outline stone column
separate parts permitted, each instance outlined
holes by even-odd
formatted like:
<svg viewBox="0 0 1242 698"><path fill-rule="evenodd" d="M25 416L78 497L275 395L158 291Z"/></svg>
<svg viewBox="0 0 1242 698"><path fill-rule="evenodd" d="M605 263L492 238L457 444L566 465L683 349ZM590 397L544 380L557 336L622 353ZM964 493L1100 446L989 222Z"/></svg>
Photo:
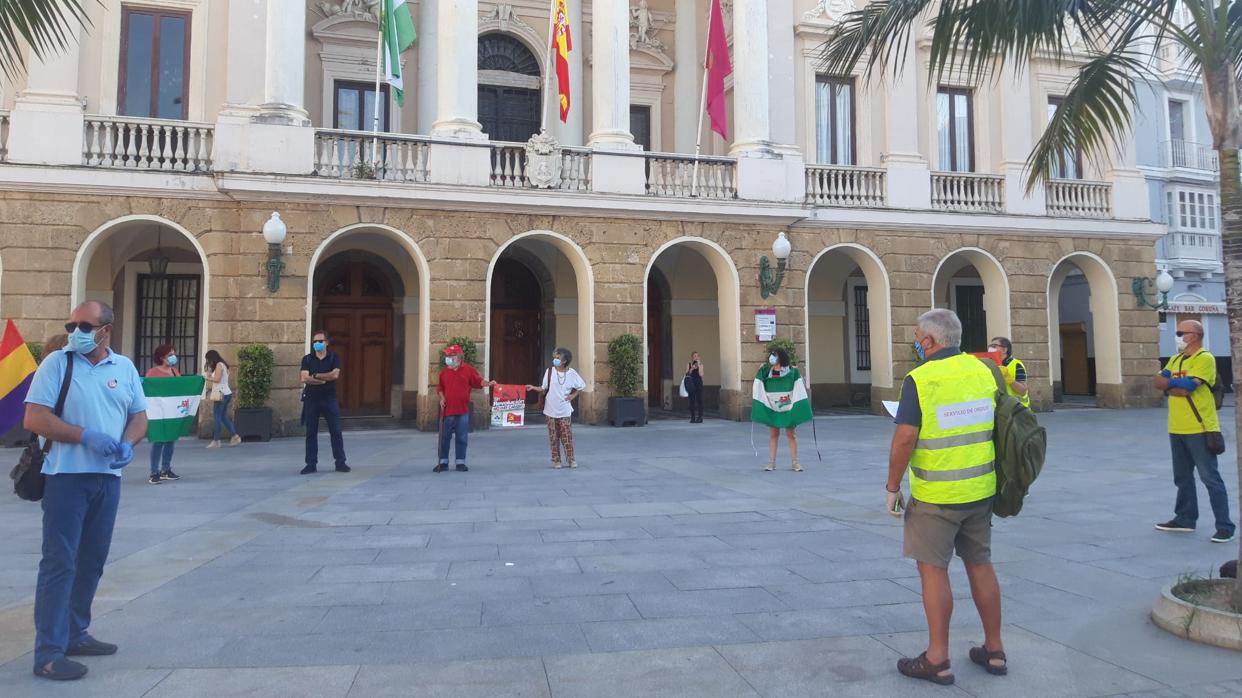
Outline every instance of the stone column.
<svg viewBox="0 0 1242 698"><path fill-rule="evenodd" d="M881 161L886 170L888 200L891 207L909 209L929 209L931 205L931 191L930 168L919 147L919 135L925 124L924 119L931 118L933 104L925 114L920 107L919 92L921 84L917 69L917 52L912 35L906 48L904 60L892 68L893 74L884 77L890 81L886 96L885 128L886 146Z"/></svg>
<svg viewBox="0 0 1242 698"><path fill-rule="evenodd" d="M631 151L638 149L629 130L630 84L629 9L627 0L595 0L593 4L592 44L593 74L592 87L593 131L590 137L590 146L598 150Z"/></svg>
<svg viewBox="0 0 1242 698"><path fill-rule="evenodd" d="M763 157L772 154L771 122L769 116L770 92L770 62L766 0L735 0L733 18L734 128L735 132L731 154L735 156Z"/></svg>
<svg viewBox="0 0 1242 698"><path fill-rule="evenodd" d="M255 64L265 55L267 36L267 0L230 0L227 6L228 18L228 32L226 57L226 104L222 106L222 111L245 113L247 118L255 112L257 106L265 101L265 71L255 70Z"/></svg>
<svg viewBox="0 0 1242 698"><path fill-rule="evenodd" d="M441 0L437 9L436 44L435 54L437 74L435 121L432 126L432 136L463 140L485 140L478 118L478 89L477 66L478 42L478 0Z"/></svg>
<svg viewBox="0 0 1242 698"><path fill-rule="evenodd" d="M437 88L438 66L437 61L439 41L438 34L438 3L434 0L420 0L417 26L418 38L416 46L418 59L417 82L415 89L417 93L417 116L416 131L420 134L430 134L437 115Z"/></svg>
<svg viewBox="0 0 1242 698"><path fill-rule="evenodd" d="M1114 217L1118 219L1135 220L1147 220L1151 217L1148 200L1149 192L1146 177L1136 167L1137 155L1136 150L1135 133L1131 131L1117 149L1113 151L1112 169L1105 174L1105 179L1111 181L1113 186L1112 199Z"/></svg>
<svg viewBox="0 0 1242 698"><path fill-rule="evenodd" d="M1001 151L997 171L1005 177L1005 210L1009 213L1040 216L1046 215L1045 194L1042 186L1027 195L1025 185L1026 179L1025 162L1031 151L1034 141L1034 116L1037 112L1042 123L1047 108L1037 102L1032 88L1031 73L1029 69L1019 70L1011 67L1001 83L1000 97L1001 107L1001 118L997 123L1001 130Z"/></svg>
<svg viewBox="0 0 1242 698"><path fill-rule="evenodd" d="M702 89L704 50L699 44L698 31L702 13L694 0L676 0L674 36L675 48L675 73L674 95L675 123L674 152L693 153L697 140L697 129L702 98Z"/></svg>
<svg viewBox="0 0 1242 698"><path fill-rule="evenodd" d="M565 123L561 125L561 144L571 146L582 146L585 141L585 107L587 103L583 80L584 62L583 57L586 51L587 37L582 8L583 0L574 0L568 4L572 46L569 56L571 107ZM559 119L559 107L554 117Z"/></svg>
<svg viewBox="0 0 1242 698"><path fill-rule="evenodd" d="M82 165L84 133L84 106L78 94L81 26L74 24L68 31L67 45L62 52L50 48L42 60L32 58L28 72L26 88L18 93L10 119L9 150L8 161L18 163L58 165Z"/></svg>
<svg viewBox="0 0 1242 698"><path fill-rule="evenodd" d="M305 56L307 43L306 20L306 4L301 0L267 0L266 53L263 102L257 120L263 123L296 126L310 126L310 119L304 107L305 75Z"/></svg>

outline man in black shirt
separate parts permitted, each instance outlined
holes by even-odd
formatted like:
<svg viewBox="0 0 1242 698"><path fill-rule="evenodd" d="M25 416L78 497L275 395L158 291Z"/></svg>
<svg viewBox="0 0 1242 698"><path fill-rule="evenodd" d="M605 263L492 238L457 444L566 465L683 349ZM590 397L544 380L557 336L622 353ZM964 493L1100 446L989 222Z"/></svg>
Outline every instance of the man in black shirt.
<svg viewBox="0 0 1242 698"><path fill-rule="evenodd" d="M305 454L305 465L300 474L309 474L317 471L319 421L321 416L327 421L336 471L350 472L343 446L340 411L336 391L336 383L340 376L340 359L338 355L328 350L328 335L321 330L313 333L312 352L303 357L301 364L300 380L303 385L303 421L306 431Z"/></svg>

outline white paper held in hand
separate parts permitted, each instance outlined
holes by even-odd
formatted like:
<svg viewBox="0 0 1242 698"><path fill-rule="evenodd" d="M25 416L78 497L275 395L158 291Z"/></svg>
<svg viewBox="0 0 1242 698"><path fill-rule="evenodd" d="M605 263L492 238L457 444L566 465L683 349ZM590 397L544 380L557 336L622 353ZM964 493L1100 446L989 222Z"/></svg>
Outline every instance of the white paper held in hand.
<svg viewBox="0 0 1242 698"><path fill-rule="evenodd" d="M891 417L896 418L897 413L899 405L899 401L882 401L883 406L887 412Z"/></svg>

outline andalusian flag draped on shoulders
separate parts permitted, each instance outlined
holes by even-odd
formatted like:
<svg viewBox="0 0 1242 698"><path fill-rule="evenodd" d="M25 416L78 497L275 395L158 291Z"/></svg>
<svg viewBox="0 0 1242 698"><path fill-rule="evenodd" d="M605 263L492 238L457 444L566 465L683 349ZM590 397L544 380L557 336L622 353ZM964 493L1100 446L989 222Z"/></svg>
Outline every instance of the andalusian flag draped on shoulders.
<svg viewBox="0 0 1242 698"><path fill-rule="evenodd" d="M147 398L148 431L147 440L153 443L174 442L180 437L190 433L199 405L204 388L205 380L202 375L172 377L148 377L143 379L144 393Z"/></svg>
<svg viewBox="0 0 1242 698"><path fill-rule="evenodd" d="M37 367L33 356L12 320L7 320L3 336L0 340L0 434L5 433L22 422L25 410L24 402Z"/></svg>
<svg viewBox="0 0 1242 698"><path fill-rule="evenodd" d="M381 26L385 76L385 81L390 87L396 102L399 106L403 105L404 87L400 54L410 47L416 39L415 27L407 0L382 0Z"/></svg>
<svg viewBox="0 0 1242 698"><path fill-rule="evenodd" d="M789 367L785 373L779 376L771 376L769 367L764 366L756 375L752 393L752 421L773 427L784 428L795 426L813 420L813 414L808 394L797 367Z"/></svg>

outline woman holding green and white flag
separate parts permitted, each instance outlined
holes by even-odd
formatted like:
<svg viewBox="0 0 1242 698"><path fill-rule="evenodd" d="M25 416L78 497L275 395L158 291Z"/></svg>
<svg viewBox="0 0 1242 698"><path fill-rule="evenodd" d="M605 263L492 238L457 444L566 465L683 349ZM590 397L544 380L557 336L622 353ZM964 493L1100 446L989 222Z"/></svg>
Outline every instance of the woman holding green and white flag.
<svg viewBox="0 0 1242 698"><path fill-rule="evenodd" d="M171 469L171 462L176 442L179 437L189 433L196 415L204 381L201 376L182 376L178 367L178 359L175 348L169 344L163 344L156 348L151 356L155 364L147 371L143 381L144 393L147 397L148 432L147 438L151 445L149 484L159 484L163 481L181 479Z"/></svg>
<svg viewBox="0 0 1242 698"><path fill-rule="evenodd" d="M797 425L811 421L813 417L808 394L798 369L790 364L790 356L784 348L774 347L768 358L768 363L760 368L755 379L752 394L752 421L769 425L769 461L764 470L775 471L780 429L785 429L791 455L791 463L793 471L802 473L803 469L798 460L798 447L795 429Z"/></svg>

